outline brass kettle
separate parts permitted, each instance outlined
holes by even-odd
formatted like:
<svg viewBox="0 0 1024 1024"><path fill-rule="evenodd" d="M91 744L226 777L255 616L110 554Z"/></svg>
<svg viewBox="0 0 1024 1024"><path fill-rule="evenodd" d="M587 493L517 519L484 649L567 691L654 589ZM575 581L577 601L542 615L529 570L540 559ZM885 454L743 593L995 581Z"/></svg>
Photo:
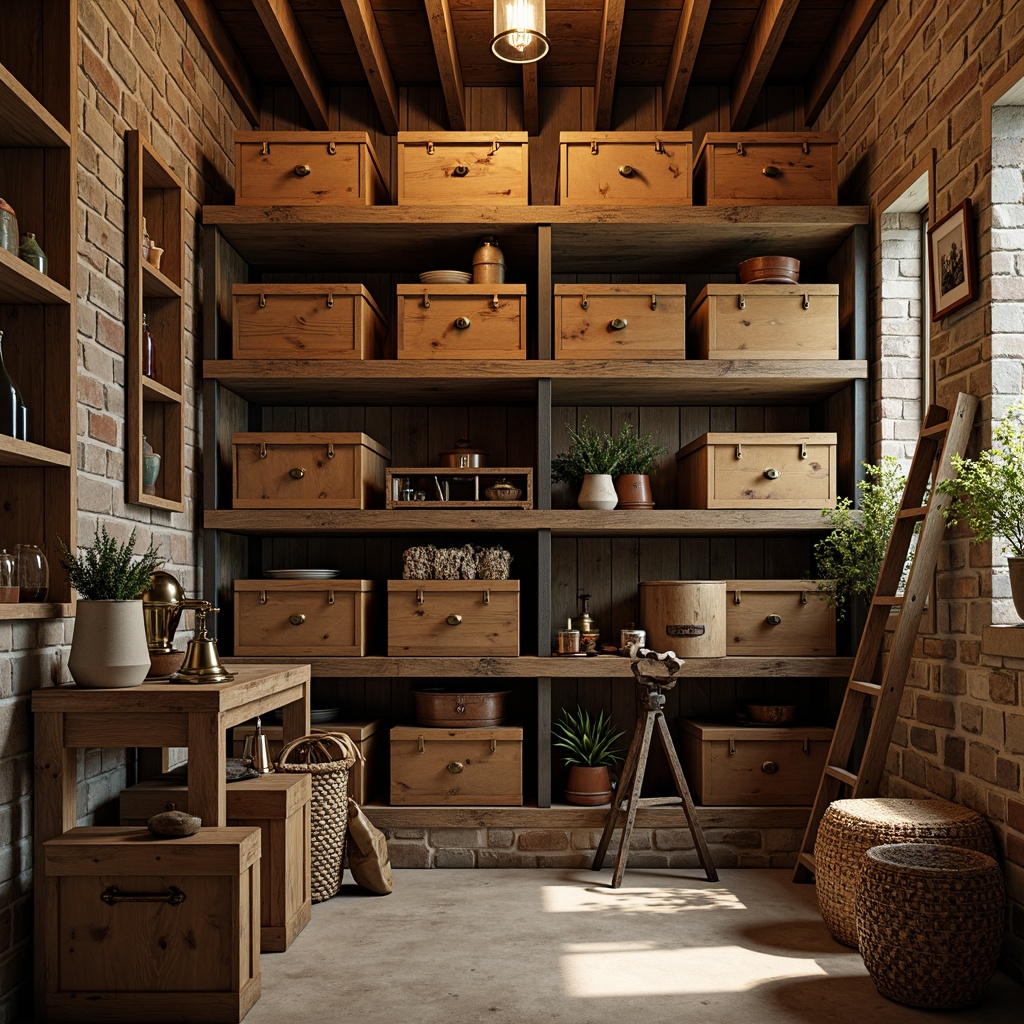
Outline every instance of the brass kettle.
<svg viewBox="0 0 1024 1024"><path fill-rule="evenodd" d="M170 573L163 570L158 570L152 573L150 589L142 595L143 609L148 646L151 654L169 654L173 652L173 641L182 611L186 608L197 609L210 603L197 599L188 599L178 580Z"/></svg>
<svg viewBox="0 0 1024 1024"><path fill-rule="evenodd" d="M211 612L220 611L208 601L198 601L195 607L195 634L188 644L182 666L177 672L170 676L170 682L191 684L224 682L234 678L235 674L227 671L220 661L216 639L208 636L206 630L206 616Z"/></svg>

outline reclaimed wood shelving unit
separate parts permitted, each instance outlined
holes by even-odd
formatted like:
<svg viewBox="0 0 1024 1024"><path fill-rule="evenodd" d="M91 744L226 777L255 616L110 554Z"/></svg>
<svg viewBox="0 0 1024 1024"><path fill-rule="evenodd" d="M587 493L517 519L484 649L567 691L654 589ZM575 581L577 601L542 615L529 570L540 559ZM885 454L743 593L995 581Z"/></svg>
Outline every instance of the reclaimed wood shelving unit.
<svg viewBox="0 0 1024 1024"><path fill-rule="evenodd" d="M449 824L472 821L553 822L566 812L580 827L600 824L605 811L561 811L550 805L561 786L550 761L550 725L560 706L599 702L626 728L634 721L634 694L627 660L613 656L566 660L550 655L555 624L578 612L576 593L586 591L606 640L638 617L637 583L645 579L792 578L810 570L810 545L827 527L818 511L703 511L675 509L675 450L707 430L826 430L838 432L839 492L852 495L867 446L867 209L857 207L608 208L598 211L540 206L489 209L216 207L203 210L206 307L204 330L204 597L230 609L234 578L259 578L267 569L345 565L345 576L380 579L400 577L403 548L424 542L501 544L511 550L522 587L521 658L385 657L379 636L377 654L361 658L320 658L310 649L295 658L310 663L323 703L394 723L412 720L412 689L417 680L510 680L509 717L525 723L525 809L379 808L379 823ZM529 330L527 360L353 361L231 359L230 290L232 283L268 281L296 273L365 284L394 322L395 286L434 266L437 252L472 252L482 233L498 236L513 281L527 284ZM652 280L686 284L691 297L708 281L734 281L736 264L753 251L781 251L801 259L807 280L840 283L840 360L631 361L553 359L552 284L586 282L588 273L632 284ZM392 449L395 466L428 466L459 437L469 437L496 465L534 468L533 509L397 508L351 511L231 509L230 434L262 430L362 430ZM630 417L642 432L653 431L669 450L652 477L657 508L643 512L579 510L566 488L551 485L551 460L584 416L602 430ZM850 657L822 657L689 660L670 699L669 720L731 709L733 702L791 687L825 719L836 704L833 681L846 678ZM218 630L222 651L231 651L230 615L220 614ZM761 821L781 809L748 809Z"/></svg>

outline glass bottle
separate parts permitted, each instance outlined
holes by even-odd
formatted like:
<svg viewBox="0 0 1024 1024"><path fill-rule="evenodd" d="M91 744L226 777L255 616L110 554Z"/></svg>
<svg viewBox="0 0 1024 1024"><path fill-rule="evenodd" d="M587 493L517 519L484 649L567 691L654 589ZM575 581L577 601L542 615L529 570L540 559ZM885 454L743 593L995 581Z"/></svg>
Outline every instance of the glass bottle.
<svg viewBox="0 0 1024 1024"><path fill-rule="evenodd" d="M149 378L154 378L155 374L154 367L154 344L148 323L147 315L144 311L142 319L142 353L141 360L142 374Z"/></svg>
<svg viewBox="0 0 1024 1024"><path fill-rule="evenodd" d="M142 219L142 229L141 248L142 258L145 262L149 260L151 241L148 231L145 216Z"/></svg>
<svg viewBox="0 0 1024 1024"><path fill-rule="evenodd" d="M17 563L16 558L4 549L0 551L0 603L17 603L19 599L19 593Z"/></svg>
<svg viewBox="0 0 1024 1024"><path fill-rule="evenodd" d="M20 397L17 387L7 370L3 358L2 345L3 331L0 329L0 433L17 438L20 433L19 401Z"/></svg>
<svg viewBox="0 0 1024 1024"><path fill-rule="evenodd" d="M23 237L18 252L20 259L34 267L43 274L47 274L48 262L46 255L38 243L35 234L28 231Z"/></svg>
<svg viewBox="0 0 1024 1024"><path fill-rule="evenodd" d="M17 544L15 551L20 591L18 600L22 603L44 602L47 598L49 571L48 562L42 550L35 544Z"/></svg>

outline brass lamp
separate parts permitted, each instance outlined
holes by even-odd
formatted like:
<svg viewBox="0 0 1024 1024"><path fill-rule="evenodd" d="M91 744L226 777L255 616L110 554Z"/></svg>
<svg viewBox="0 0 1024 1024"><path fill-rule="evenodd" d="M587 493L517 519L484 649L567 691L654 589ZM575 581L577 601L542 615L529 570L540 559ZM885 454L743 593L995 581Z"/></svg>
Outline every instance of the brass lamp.
<svg viewBox="0 0 1024 1024"><path fill-rule="evenodd" d="M188 643L183 664L179 670L170 676L170 682L191 684L224 682L234 678L235 674L227 671L220 661L216 639L208 636L206 630L206 616L211 612L216 612L221 610L204 600L196 602L195 611L195 635Z"/></svg>

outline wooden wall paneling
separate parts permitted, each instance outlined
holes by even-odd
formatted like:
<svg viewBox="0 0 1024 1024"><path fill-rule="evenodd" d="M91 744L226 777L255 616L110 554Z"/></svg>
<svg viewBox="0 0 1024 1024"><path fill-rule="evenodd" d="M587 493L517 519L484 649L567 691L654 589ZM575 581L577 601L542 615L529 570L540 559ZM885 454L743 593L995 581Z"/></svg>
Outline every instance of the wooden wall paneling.
<svg viewBox="0 0 1024 1024"><path fill-rule="evenodd" d="M430 446L430 439L426 428L428 411L427 407L422 406L410 407L394 407L391 413L392 465L425 466L433 464L436 454Z"/></svg>
<svg viewBox="0 0 1024 1024"><path fill-rule="evenodd" d="M675 454L681 446L680 440L679 409L671 407L640 407L636 423L639 435L653 433L655 441L663 444L668 452L658 458L650 475L652 493L656 509L671 509L677 507L676 468Z"/></svg>
<svg viewBox="0 0 1024 1024"><path fill-rule="evenodd" d="M611 130L622 131L651 131L656 132L661 130L661 91L659 87L647 86L635 86L627 87L619 86L615 91L613 106Z"/></svg>
<svg viewBox="0 0 1024 1024"><path fill-rule="evenodd" d="M685 101L679 130L690 130L693 134L694 158L706 132L729 131L730 101L729 88L714 86L690 86Z"/></svg>

